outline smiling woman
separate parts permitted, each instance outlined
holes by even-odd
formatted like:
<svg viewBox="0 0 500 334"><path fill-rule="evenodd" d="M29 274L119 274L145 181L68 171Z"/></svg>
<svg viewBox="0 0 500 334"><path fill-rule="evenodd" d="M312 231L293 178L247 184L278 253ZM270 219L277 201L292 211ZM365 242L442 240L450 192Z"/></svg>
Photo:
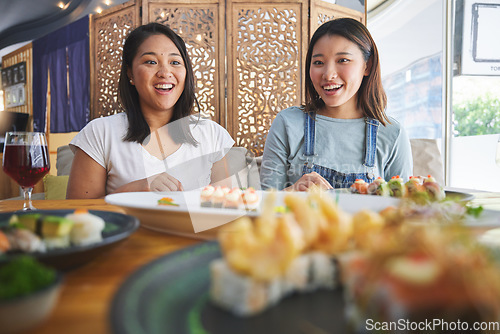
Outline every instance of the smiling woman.
<svg viewBox="0 0 500 334"><path fill-rule="evenodd" d="M69 181L67 198L96 198L117 192L154 191L172 191L196 189L218 181L225 184L228 177L225 156L234 143L226 130L214 122L192 115L196 99L194 93L194 76L191 63L183 40L168 27L157 22L138 27L130 33L124 44L119 87L119 98L125 112L91 121L73 140L70 145L75 154Z"/></svg>
<svg viewBox="0 0 500 334"><path fill-rule="evenodd" d="M314 185L324 188L349 188L358 178L370 183L379 176L387 180L396 175L406 178L412 174L412 160L409 140L404 130L397 121L385 114L386 98L381 81L378 50L369 32L363 24L349 17L326 22L316 30L311 40L306 58L305 105L301 107L291 107L280 112L275 119L266 140L261 170L261 182L264 189L272 187L276 188L303 191Z"/></svg>

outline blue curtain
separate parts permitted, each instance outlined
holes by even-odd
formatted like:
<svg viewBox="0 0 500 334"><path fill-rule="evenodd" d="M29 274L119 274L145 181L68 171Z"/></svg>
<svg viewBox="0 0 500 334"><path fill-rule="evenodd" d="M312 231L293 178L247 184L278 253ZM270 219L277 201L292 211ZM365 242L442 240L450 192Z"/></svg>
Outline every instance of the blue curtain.
<svg viewBox="0 0 500 334"><path fill-rule="evenodd" d="M51 95L50 116L50 133L57 133L80 131L89 121L90 107L90 75L89 52L89 15L83 18L41 38L33 41L33 109L34 131L46 132L46 113L48 76L50 72L50 91Z"/></svg>

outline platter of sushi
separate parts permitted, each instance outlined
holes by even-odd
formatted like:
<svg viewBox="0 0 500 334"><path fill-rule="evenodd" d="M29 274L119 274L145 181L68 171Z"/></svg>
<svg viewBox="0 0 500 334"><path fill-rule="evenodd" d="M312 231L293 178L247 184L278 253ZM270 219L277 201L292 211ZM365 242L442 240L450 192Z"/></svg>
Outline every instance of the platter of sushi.
<svg viewBox="0 0 500 334"><path fill-rule="evenodd" d="M106 211L84 210L35 210L27 212L20 211L8 213L0 213L0 262L5 261L20 254L28 254L36 258L41 262L57 269L64 270L75 268L91 260L108 249L115 246L126 238L138 228L139 222L137 218L124 214Z"/></svg>
<svg viewBox="0 0 500 334"><path fill-rule="evenodd" d="M160 232L207 240L215 239L219 228L224 225L241 217L258 217L262 210L262 205L269 193L268 191L235 188L231 189L208 186L202 189L182 192L156 192L124 193L112 194L105 197L106 202L124 208L128 214L138 217L141 222L141 226ZM362 196L351 194L335 193L330 194L347 212L357 212L361 207L378 211L390 206L396 205L401 200L396 198L377 196ZM279 191L272 193L276 194L276 210L278 211L284 207L283 199L288 192ZM306 193L297 193L297 196L306 196Z"/></svg>
<svg viewBox="0 0 500 334"><path fill-rule="evenodd" d="M278 193L271 192L263 199L259 216L255 219L245 216L218 229L218 242L207 242L166 255L144 266L130 276L118 290L112 303L110 315L113 332L118 333L289 333L364 333L369 319L397 323L401 318L416 322L425 319L444 319L447 323L460 320L471 324L475 322L500 321L500 262L491 257L493 246L499 249L500 243L486 246L462 224L463 216L454 216L454 224L415 224L416 218L401 214L399 205L378 211L361 209L353 213L346 212L329 193L315 192L304 195L285 193L282 201L286 208L285 213L276 212Z"/></svg>
<svg viewBox="0 0 500 334"><path fill-rule="evenodd" d="M439 184L432 175L422 176L411 176L406 181L398 175L391 177L390 181L386 181L380 177L369 183L361 179L357 179L349 188L344 188L343 191L355 194L372 195L401 198L406 198L424 204L432 202L447 200L463 201L466 202L475 198L472 194L446 189Z"/></svg>

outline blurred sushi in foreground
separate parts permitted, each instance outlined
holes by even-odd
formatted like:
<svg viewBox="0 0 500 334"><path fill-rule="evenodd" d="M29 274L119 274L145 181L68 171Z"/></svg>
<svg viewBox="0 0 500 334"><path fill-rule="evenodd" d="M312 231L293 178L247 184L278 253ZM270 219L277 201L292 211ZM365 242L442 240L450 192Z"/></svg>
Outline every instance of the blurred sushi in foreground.
<svg viewBox="0 0 500 334"><path fill-rule="evenodd" d="M274 206L275 193L270 192L264 202L261 216L252 221L249 217L243 217L232 223L226 225L219 231L219 240L224 257L211 263L211 280L210 295L213 303L238 316L249 316L259 313L276 304L282 299L295 292L302 293L322 289L335 289L338 285L338 276L336 255L352 248L351 238L355 232L352 216L339 209L332 197L325 193L317 191L309 194L306 198L293 194L287 194L284 199L289 211L277 215ZM363 227L366 232L377 224L368 224Z"/></svg>
<svg viewBox="0 0 500 334"><path fill-rule="evenodd" d="M368 252L357 252L341 258L340 262L346 307L346 316L356 333L365 333L374 322L395 325L395 328L385 328L382 332L410 332L410 328L403 328L401 319L416 323L423 322L430 319L440 319L440 326L463 322L463 328L436 327L433 332L461 332L465 329L472 330L473 323L499 322L500 316L500 271L497 264L493 263L489 254L470 237L467 230L455 227L439 228L423 228L413 226L412 228L386 231L385 236L381 236L386 242L379 243Z"/></svg>
<svg viewBox="0 0 500 334"><path fill-rule="evenodd" d="M37 252L45 252L51 249L66 248L72 245L77 246L81 246L99 242L102 240L102 232L105 226L104 220L96 215L91 214L86 210L77 210L73 213L69 214L64 217L52 215L46 215L38 213L18 214L12 215L9 221L9 225L2 227L2 231L0 231L0 251L6 252L8 251ZM6 237L8 244L3 243L2 234Z"/></svg>

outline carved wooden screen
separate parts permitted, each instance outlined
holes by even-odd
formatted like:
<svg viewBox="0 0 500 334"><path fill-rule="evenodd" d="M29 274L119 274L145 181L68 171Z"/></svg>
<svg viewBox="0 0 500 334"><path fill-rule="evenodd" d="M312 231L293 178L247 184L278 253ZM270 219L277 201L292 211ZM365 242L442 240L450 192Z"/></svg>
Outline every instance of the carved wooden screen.
<svg viewBox="0 0 500 334"><path fill-rule="evenodd" d="M225 9L224 1L212 0L199 1L185 0L170 1L160 0L143 0L142 23L159 22L167 25L179 34L184 40L191 59L195 76L196 94L202 114L225 126L225 110L224 91L225 87L224 42L224 13Z"/></svg>
<svg viewBox="0 0 500 334"><path fill-rule="evenodd" d="M129 32L139 24L140 20L140 7L135 0L114 7L109 10L97 15L92 16L91 33L90 39L91 43L91 84L92 118L111 115L121 111L118 101L118 81L120 73L123 45L125 39Z"/></svg>
<svg viewBox="0 0 500 334"><path fill-rule="evenodd" d="M323 1L319 0L311 0L310 30L310 38L317 28L322 24L326 22L335 18L348 17L355 19L364 23L366 22L365 18L365 14L355 10L338 5Z"/></svg>
<svg viewBox="0 0 500 334"><path fill-rule="evenodd" d="M236 141L236 145L245 147L257 155L262 154L268 130L276 114L287 107L300 104L302 100L302 66L305 55L308 33L307 15L308 7L307 1L286 1L285 2L269 1L228 1L228 50L227 54L228 70L228 130Z"/></svg>

